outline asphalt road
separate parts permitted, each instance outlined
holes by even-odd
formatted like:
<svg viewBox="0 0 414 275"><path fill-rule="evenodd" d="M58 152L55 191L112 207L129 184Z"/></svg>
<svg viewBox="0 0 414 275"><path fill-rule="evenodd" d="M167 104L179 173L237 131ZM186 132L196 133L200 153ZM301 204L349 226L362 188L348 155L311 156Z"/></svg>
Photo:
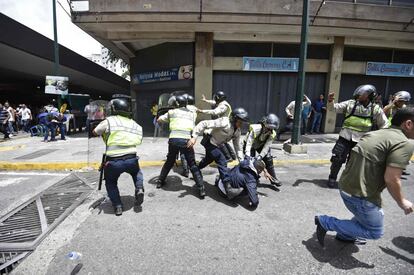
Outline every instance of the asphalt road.
<svg viewBox="0 0 414 275"><path fill-rule="evenodd" d="M14 208L58 181L60 179L69 173L58 173L36 172L10 172L0 171L0 213L3 214Z"/></svg>
<svg viewBox="0 0 414 275"><path fill-rule="evenodd" d="M123 175L120 180L120 189L126 212L120 217L115 217L110 203L106 201L94 210L87 210L102 195L97 195L82 206L49 237L42 243L41 247L19 266L15 274L67 274L77 263L64 258L68 252L76 251L82 254L80 274L273 274L414 274L414 215L405 216L386 191L384 192L385 236L377 241L370 241L365 246L346 245L335 240L333 235L327 236L325 248L321 248L315 239L313 219L316 214L331 214L341 218L351 218L350 213L345 209L337 190L326 188L324 182L328 175L329 167L325 165L294 166L277 167L277 171L284 184L278 192L264 181L259 187L260 197L259 207L253 212L246 208L246 198L230 203L219 196L213 185L216 171L213 167L203 171L207 185L207 196L205 200L199 200L193 181L171 173L165 188L161 190L151 184L153 178L158 175L160 168L145 168L146 190L145 201L141 209L133 206L133 187L129 176ZM412 177L404 181L404 190L406 197L414 201L414 182ZM408 170L414 175L414 168L412 164ZM62 237L67 230L74 231Z"/></svg>

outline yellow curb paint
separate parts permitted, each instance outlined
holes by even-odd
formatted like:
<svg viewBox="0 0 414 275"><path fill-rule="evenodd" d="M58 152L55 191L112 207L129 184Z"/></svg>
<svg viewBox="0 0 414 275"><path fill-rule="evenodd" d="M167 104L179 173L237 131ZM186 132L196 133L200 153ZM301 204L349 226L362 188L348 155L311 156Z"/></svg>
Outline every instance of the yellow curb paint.
<svg viewBox="0 0 414 275"><path fill-rule="evenodd" d="M98 162L92 162L88 164L87 162L62 162L48 163L20 162L16 163L10 162L0 162L0 170L11 170L15 171L28 170L48 170L52 171L67 170L78 170L90 167L95 169L99 169L100 163ZM318 164L323 165L331 163L329 159L304 159L302 160L274 160L274 164L278 165L299 164ZM140 168L151 167L162 166L165 161L158 161L140 161ZM237 160L231 162L227 164L230 166L234 166L238 164ZM214 163L210 166L216 167L218 166ZM414 156L410 159L414 162Z"/></svg>
<svg viewBox="0 0 414 275"><path fill-rule="evenodd" d="M27 146L23 144L23 145L10 146L6 146L0 147L0 152L9 151L20 149L24 148Z"/></svg>

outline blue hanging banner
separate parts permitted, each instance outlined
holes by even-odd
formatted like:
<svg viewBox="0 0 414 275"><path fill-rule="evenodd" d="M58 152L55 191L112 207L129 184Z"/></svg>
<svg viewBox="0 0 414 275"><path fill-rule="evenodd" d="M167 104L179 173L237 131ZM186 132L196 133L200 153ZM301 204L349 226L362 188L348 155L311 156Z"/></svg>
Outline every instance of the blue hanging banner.
<svg viewBox="0 0 414 275"><path fill-rule="evenodd" d="M132 80L132 84L136 85L139 84L168 81L177 80L184 80L193 78L193 65L186 65L179 67L161 70L149 72L140 73L133 75Z"/></svg>
<svg viewBox="0 0 414 275"><path fill-rule="evenodd" d="M274 57L276 58L264 57L243 57L243 71L257 71L280 72L298 72L299 58L282 58Z"/></svg>
<svg viewBox="0 0 414 275"><path fill-rule="evenodd" d="M367 62L366 71L366 75L386 76L403 77L414 77L414 64L389 63L373 62Z"/></svg>

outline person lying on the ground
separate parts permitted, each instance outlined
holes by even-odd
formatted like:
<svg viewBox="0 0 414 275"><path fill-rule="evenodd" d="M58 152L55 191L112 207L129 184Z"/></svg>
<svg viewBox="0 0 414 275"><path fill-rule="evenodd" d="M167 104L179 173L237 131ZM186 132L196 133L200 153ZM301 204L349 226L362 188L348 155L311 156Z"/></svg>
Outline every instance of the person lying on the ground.
<svg viewBox="0 0 414 275"><path fill-rule="evenodd" d="M247 193L249 200L249 207L253 208L257 207L259 203L259 199L257 193L257 184L261 173L263 172L265 177L272 180L272 176L269 174L265 168L265 163L261 160L247 157L236 166L228 171L229 180L228 182L224 182L219 178L216 179L216 184L220 193L225 197L230 200L244 193Z"/></svg>

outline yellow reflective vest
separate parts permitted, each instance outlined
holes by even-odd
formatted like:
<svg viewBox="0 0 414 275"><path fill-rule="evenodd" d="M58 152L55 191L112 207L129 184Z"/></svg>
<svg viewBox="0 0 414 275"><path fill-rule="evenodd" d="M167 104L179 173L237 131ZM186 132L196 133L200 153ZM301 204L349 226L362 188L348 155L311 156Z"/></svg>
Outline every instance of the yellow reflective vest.
<svg viewBox="0 0 414 275"><path fill-rule="evenodd" d="M169 111L168 114L170 133L169 138L176 138L189 139L191 138L192 130L194 129L195 125L196 114L192 111L185 108L178 108Z"/></svg>
<svg viewBox="0 0 414 275"><path fill-rule="evenodd" d="M345 119L343 124L343 128L347 128L359 132L368 132L372 130L373 126L373 121L374 113L379 112L381 108L377 105L372 106L372 103L366 107L361 104L357 103L354 101L353 105L349 106L348 110L345 114Z"/></svg>
<svg viewBox="0 0 414 275"><path fill-rule="evenodd" d="M103 135L106 145L106 155L110 157L115 157L122 156L130 154L136 154L136 146L142 143L143 134L142 127L133 120L122 116L116 115L118 116L111 116L107 118L109 130L109 132Z"/></svg>

